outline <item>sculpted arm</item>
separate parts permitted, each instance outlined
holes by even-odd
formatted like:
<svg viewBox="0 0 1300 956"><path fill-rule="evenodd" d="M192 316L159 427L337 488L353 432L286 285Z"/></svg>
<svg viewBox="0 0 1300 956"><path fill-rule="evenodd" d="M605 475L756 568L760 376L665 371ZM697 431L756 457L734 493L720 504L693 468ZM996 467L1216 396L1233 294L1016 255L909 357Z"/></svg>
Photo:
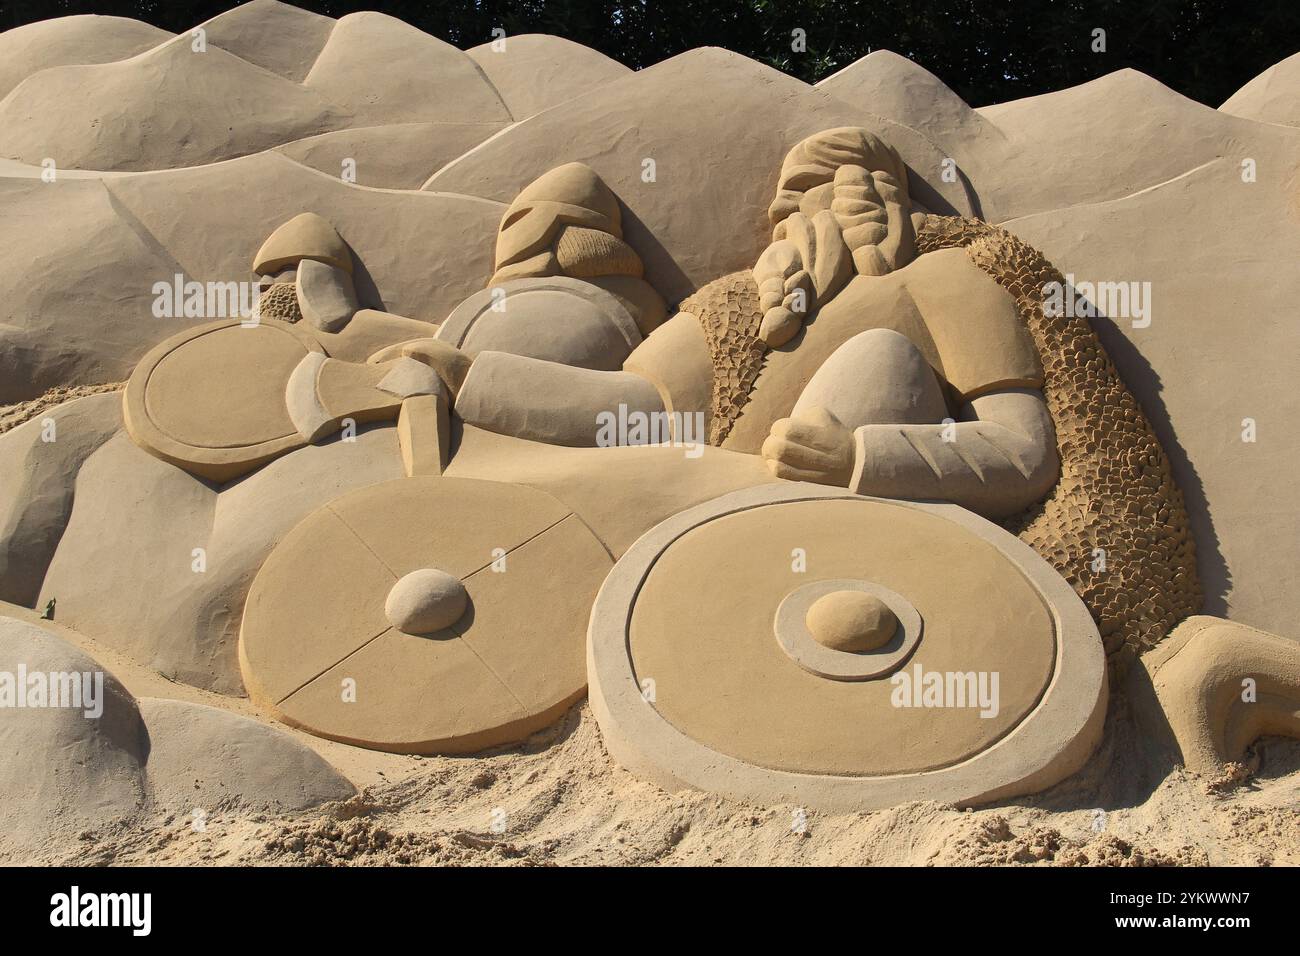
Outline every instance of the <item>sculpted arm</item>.
<svg viewBox="0 0 1300 956"><path fill-rule="evenodd" d="M658 390L649 381L631 372L590 370L507 353L487 351L476 355L455 401L456 412L466 423L502 434L554 444L583 447L598 445L603 418L632 412L652 413L664 411Z"/></svg>
<svg viewBox="0 0 1300 956"><path fill-rule="evenodd" d="M713 378L708 349L698 318L681 311L642 340L619 371L599 371L495 351L485 351L473 355L431 337L409 342L376 353L369 361L376 362L407 355L436 369L454 398L456 413L467 423L502 434L549 443L583 447L601 444L601 422L612 416L639 414L650 416L665 412L707 415Z"/></svg>
<svg viewBox="0 0 1300 956"><path fill-rule="evenodd" d="M863 425L854 432L854 466L849 486L858 493L883 497L948 500L990 517L1011 515L1042 499L1053 486L1060 471L1050 414L1040 392L1029 389L1011 389L984 395L963 406L960 420L949 424Z"/></svg>
<svg viewBox="0 0 1300 956"><path fill-rule="evenodd" d="M1013 514L1040 500L1054 484L1060 470L1051 418L1040 392L1030 389L1010 389L979 396L962 408L962 420L944 424L865 424L851 430L822 407L805 408L776 424L762 449L771 470L779 477L843 485L860 494L905 499L950 501L992 518Z"/></svg>
<svg viewBox="0 0 1300 956"><path fill-rule="evenodd" d="M548 443L582 447L598 445L602 414L618 415L620 405L628 412L656 413L664 410L658 389L644 377L627 371L596 371L503 352L485 351L473 356L436 339L421 339L375 354L371 362L403 355L433 366L454 398L455 411L464 422L501 434Z"/></svg>

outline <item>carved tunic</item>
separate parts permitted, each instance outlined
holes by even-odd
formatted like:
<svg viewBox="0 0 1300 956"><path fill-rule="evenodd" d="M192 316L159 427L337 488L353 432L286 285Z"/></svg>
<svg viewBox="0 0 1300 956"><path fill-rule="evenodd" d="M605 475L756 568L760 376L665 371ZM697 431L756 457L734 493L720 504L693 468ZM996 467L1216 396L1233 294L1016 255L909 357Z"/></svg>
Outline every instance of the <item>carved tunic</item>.
<svg viewBox="0 0 1300 956"><path fill-rule="evenodd" d="M822 309L792 342L767 354L730 429L723 436L722 447L757 454L775 421L788 416L805 385L836 349L858 333L875 328L891 329L907 336L931 364L952 406L1001 388L1042 386L1042 368L1034 344L1017 312L1014 300L959 250L943 250L921 257L900 271L881 277L857 277ZM757 323L732 323L749 332L756 341ZM730 392L730 382L715 383L724 394Z"/></svg>

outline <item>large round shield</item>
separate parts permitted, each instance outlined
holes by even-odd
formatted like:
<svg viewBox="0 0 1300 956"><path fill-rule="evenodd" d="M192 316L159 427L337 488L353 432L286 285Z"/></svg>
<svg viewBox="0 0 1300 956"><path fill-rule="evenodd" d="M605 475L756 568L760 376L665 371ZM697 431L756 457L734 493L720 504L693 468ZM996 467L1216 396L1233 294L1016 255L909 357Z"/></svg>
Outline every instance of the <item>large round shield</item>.
<svg viewBox="0 0 1300 956"><path fill-rule="evenodd" d="M613 560L576 513L546 493L522 485L445 477L417 477L394 480L351 491L309 515L277 545L253 582L245 606L239 648L241 669L250 697L282 720L318 735L376 749L412 753L463 753L519 740L552 722L585 692L584 636L591 603Z"/></svg>
<svg viewBox="0 0 1300 956"><path fill-rule="evenodd" d="M302 326L267 320L246 324L235 318L192 327L167 339L145 355L137 365L127 385L124 404L126 427L133 440L151 453L194 474L224 482L245 473L263 463L306 444L291 419L285 401L285 388L291 374L308 353L325 351L313 335Z"/></svg>
<svg viewBox="0 0 1300 956"><path fill-rule="evenodd" d="M440 326L435 337L472 354L484 351L499 351L582 368L613 371L621 369L624 361L641 341L641 333L627 308L611 293L587 282L564 276L512 279L470 296L454 310Z"/></svg>
<svg viewBox="0 0 1300 956"><path fill-rule="evenodd" d="M1105 668L1101 639L1085 607L1060 576L1015 536L957 506L872 499L810 484L784 482L736 492L678 515L645 534L616 564L593 610L587 655L592 704L608 746L620 763L668 788L690 786L759 802L788 802L835 810L875 808L909 800L971 801L1039 789L1078 769L1099 738L1105 702Z"/></svg>

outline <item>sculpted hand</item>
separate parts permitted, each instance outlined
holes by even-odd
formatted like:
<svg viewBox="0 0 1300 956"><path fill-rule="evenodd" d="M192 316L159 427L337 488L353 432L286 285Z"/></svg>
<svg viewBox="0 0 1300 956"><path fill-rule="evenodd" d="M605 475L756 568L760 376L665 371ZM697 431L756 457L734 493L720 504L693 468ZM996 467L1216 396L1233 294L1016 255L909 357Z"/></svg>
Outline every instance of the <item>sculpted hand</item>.
<svg viewBox="0 0 1300 956"><path fill-rule="evenodd" d="M813 293L810 275L805 268L795 243L782 239L772 243L760 257L753 271L760 295L760 307L764 314L759 333L760 338L771 348L778 348L794 337L802 327L803 317L808 311Z"/></svg>
<svg viewBox="0 0 1300 956"><path fill-rule="evenodd" d="M760 452L773 474L780 478L816 482L847 488L853 471L855 447L853 433L824 408L812 406L793 417L776 421Z"/></svg>
<svg viewBox="0 0 1300 956"><path fill-rule="evenodd" d="M471 356L457 348L435 338L422 338L408 341L384 348L371 355L367 361L372 364L396 359L400 357L409 357L428 365L436 371L454 398L458 394L472 363Z"/></svg>

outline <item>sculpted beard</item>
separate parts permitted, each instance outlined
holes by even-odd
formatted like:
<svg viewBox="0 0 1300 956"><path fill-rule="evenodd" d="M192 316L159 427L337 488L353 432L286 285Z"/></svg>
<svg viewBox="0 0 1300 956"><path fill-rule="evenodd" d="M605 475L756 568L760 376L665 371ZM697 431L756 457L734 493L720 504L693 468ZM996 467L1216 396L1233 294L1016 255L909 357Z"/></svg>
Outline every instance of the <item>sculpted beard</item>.
<svg viewBox="0 0 1300 956"><path fill-rule="evenodd" d="M769 347L776 348L791 340L815 311L829 301L855 275L880 276L906 265L915 255L915 226L907 193L905 169L896 153L864 130L832 130L795 148L787 158L769 214L774 227L772 240L752 271L759 290L763 318L760 336Z"/></svg>

